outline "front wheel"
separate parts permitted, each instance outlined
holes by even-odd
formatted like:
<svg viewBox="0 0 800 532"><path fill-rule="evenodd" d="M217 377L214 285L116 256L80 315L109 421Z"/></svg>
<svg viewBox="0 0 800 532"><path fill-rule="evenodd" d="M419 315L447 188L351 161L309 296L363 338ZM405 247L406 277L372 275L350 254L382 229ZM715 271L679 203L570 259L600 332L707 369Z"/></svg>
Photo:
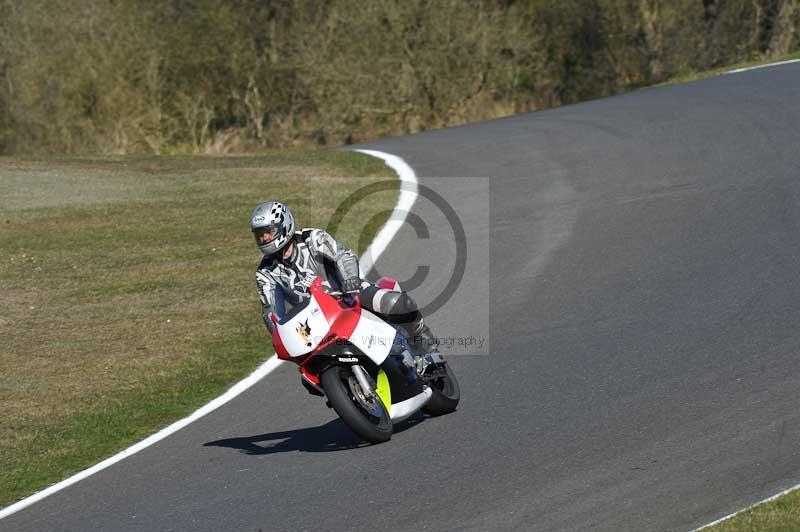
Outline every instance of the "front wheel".
<svg viewBox="0 0 800 532"><path fill-rule="evenodd" d="M361 388L349 367L336 365L326 370L321 376L321 384L333 408L347 426L363 439L371 443L381 443L389 440L392 436L393 426L387 410L380 398L373 394L369 399Z"/></svg>
<svg viewBox="0 0 800 532"><path fill-rule="evenodd" d="M438 416L450 413L455 411L460 399L460 390L459 385L454 373L447 363L445 362L429 369L430 373L425 379L427 383L431 388L433 393L430 399L423 407L423 411L429 415L434 416Z"/></svg>

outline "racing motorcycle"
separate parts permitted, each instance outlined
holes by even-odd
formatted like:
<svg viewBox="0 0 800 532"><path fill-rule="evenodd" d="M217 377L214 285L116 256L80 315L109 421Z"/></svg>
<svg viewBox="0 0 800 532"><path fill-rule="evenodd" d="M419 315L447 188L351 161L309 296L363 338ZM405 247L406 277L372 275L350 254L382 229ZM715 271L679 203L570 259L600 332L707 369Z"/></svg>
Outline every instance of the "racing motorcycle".
<svg viewBox="0 0 800 532"><path fill-rule="evenodd" d="M278 358L298 364L302 385L313 395L327 397L328 406L332 407L348 427L365 440L373 444L391 439L394 424L405 419L420 410L434 417L455 411L460 398L459 385L453 372L442 355L412 352L403 329L384 320L362 307L358 296L332 290L320 277L315 277L309 288L310 297L294 307L280 319L272 312L269 317L276 326L271 339ZM385 277L376 283L380 288L399 289L395 280Z"/></svg>

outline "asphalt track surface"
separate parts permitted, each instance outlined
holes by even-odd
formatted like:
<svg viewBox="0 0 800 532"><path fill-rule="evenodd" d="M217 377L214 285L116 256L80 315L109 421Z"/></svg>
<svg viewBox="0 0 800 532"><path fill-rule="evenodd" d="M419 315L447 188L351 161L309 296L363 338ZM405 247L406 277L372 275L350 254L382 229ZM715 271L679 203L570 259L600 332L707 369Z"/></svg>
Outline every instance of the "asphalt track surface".
<svg viewBox="0 0 800 532"><path fill-rule="evenodd" d="M301 389L294 368L286 365L230 403L178 433L120 463L1 521L0 531L88 531L457 530L689 530L800 482L800 369L800 156L800 65L794 64L644 91L533 114L372 143L368 147L399 155L457 211L468 234L467 266L460 290L430 318L439 334L488 329L475 316L489 315L491 355L450 357L462 385L463 400L456 414L405 423L388 444L361 447L324 404ZM378 266L403 278L414 261L431 264L433 273L416 295L425 301L452 271L453 237L444 224L431 224L429 240L403 230ZM434 209L421 198L414 212L435 219ZM459 176L488 177L488 190Z"/></svg>

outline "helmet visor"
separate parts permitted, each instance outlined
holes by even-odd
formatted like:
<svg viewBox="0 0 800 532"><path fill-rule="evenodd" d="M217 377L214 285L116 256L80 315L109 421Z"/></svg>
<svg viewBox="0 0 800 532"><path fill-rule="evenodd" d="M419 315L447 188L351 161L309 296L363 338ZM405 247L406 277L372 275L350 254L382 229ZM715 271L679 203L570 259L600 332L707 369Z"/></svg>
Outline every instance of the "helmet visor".
<svg viewBox="0 0 800 532"><path fill-rule="evenodd" d="M277 224L273 224L266 226L257 228L253 230L254 237L258 245L260 246L268 244L280 236L280 229Z"/></svg>

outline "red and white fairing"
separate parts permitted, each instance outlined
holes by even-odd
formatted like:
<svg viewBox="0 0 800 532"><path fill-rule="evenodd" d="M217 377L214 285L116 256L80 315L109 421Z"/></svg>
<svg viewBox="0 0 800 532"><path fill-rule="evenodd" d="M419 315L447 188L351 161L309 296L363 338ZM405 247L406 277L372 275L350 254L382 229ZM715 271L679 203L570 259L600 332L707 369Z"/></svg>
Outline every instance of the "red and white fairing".
<svg viewBox="0 0 800 532"><path fill-rule="evenodd" d="M343 307L338 301L323 290L321 278L317 277L309 288L311 298L308 304L289 320L280 325L273 315L276 327L273 333L273 343L279 358L287 360L296 359L322 349L336 340L346 340L365 354L377 365L382 364L391 350L396 334L396 330L377 316L363 308L357 300L353 307Z"/></svg>

